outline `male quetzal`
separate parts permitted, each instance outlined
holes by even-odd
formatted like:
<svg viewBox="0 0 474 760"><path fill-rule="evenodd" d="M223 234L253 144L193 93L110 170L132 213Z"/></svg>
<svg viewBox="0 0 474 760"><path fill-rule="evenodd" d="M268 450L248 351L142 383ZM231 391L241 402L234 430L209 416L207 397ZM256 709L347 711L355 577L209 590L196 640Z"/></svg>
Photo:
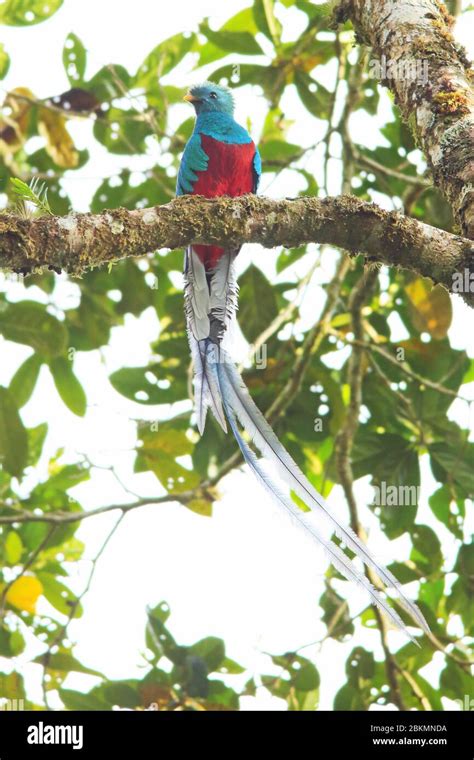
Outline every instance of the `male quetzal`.
<svg viewBox="0 0 474 760"><path fill-rule="evenodd" d="M229 328L235 319L238 291L233 264L240 248L226 249L212 245L192 245L186 250L184 267L186 323L194 367L194 391L197 422L200 433L204 431L207 409L210 408L218 423L227 432L226 419L230 426L248 466L275 502L294 518L300 526L325 548L333 565L347 578L355 581L366 589L375 603L386 612L393 622L410 636L398 614L336 543L323 537L314 523L277 484L266 466L265 460L276 466L277 473L318 516L330 526L340 540L377 573L380 579L389 587L395 589L403 606L417 624L427 632L428 626L420 611L405 595L400 585L391 572L376 561L366 546L351 529L340 524L331 512L324 500L306 478L280 442L251 397L227 350ZM261 163L258 150L247 131L233 119L234 103L231 91L210 81L191 87L184 99L193 105L197 116L194 130L184 150L177 180L177 195L198 194L208 197L225 196L234 197L256 192L261 174ZM238 421L263 455L263 460L257 457L239 431Z"/></svg>

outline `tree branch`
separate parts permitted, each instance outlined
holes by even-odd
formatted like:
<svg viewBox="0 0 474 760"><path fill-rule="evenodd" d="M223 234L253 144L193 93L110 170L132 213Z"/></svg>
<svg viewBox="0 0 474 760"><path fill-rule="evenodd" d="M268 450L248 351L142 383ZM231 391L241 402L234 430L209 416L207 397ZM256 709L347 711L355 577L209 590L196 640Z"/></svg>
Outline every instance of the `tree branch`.
<svg viewBox="0 0 474 760"><path fill-rule="evenodd" d="M435 183L451 205L465 237L474 238L474 163L472 159L474 144L474 95L471 65L464 50L455 40L451 31L454 21L443 4L437 0L379 0L370 3L365 0L341 0L336 9L336 20L340 21L350 18L356 30L359 40L372 47L374 56L382 65L379 70L381 83L391 88L404 119L409 123L419 146L426 156Z"/></svg>
<svg viewBox="0 0 474 760"><path fill-rule="evenodd" d="M474 244L470 241L404 216L398 212L388 212L373 204L348 196L324 198L306 197L279 200L248 195L238 198L225 197L210 199L199 196L182 196L162 206L140 210L112 209L99 214L70 214L64 217L46 216L27 218L8 213L0 214L0 268L25 274L44 266L78 275L89 268L129 257L140 256L161 248L181 248L191 244L205 243L234 247L246 243L259 243L268 248L280 245L291 247L311 242L338 246L353 254L362 253L368 260L412 270L443 285L452 292L459 292L459 277L472 286L463 288L463 299L474 306Z"/></svg>
<svg viewBox="0 0 474 760"><path fill-rule="evenodd" d="M160 497L141 497L132 502L105 505L87 511L75 512L65 512L60 510L48 512L33 512L26 510L15 510L11 505L0 504L1 508L12 513L0 515L0 525L7 524L11 525L37 522L50 524L54 526L78 522L102 514L118 510L124 514L135 509L147 506L174 502L178 502L184 505L193 499L197 498L201 489L193 491L175 493L171 492Z"/></svg>

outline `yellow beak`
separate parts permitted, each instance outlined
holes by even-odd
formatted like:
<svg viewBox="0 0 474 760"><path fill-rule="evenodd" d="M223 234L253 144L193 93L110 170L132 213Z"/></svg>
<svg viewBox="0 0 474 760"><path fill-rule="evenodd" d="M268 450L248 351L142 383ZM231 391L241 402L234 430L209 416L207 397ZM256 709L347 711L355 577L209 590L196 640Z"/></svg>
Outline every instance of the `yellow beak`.
<svg viewBox="0 0 474 760"><path fill-rule="evenodd" d="M184 101L190 102L192 103L198 101L199 99L194 96L190 93L188 92L183 98Z"/></svg>

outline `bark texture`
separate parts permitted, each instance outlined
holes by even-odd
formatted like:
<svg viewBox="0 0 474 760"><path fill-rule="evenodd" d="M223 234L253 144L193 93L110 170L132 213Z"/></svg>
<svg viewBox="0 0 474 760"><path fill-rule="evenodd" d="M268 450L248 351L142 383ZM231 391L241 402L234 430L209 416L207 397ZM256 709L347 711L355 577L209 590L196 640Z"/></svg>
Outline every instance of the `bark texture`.
<svg viewBox="0 0 474 760"><path fill-rule="evenodd" d="M381 69L382 83L390 88L405 120L410 124L417 143L426 156L435 183L451 205L463 235L474 240L474 106L473 71L464 50L455 40L451 30L454 22L443 3L433 0L343 0L337 5L336 20L351 19L360 41L372 47L374 56L385 63Z"/></svg>
<svg viewBox="0 0 474 760"><path fill-rule="evenodd" d="M350 196L328 198L300 197L294 199L274 200L253 195L208 199L201 196L182 196L163 206L137 210L116 209L97 214L71 214L65 217L45 216L25 218L9 214L0 214L0 268L25 274L45 267L78 275L90 268L128 257L139 256L164 248L181 248L190 244L205 243L233 247L246 243L259 243L268 248L279 246L292 247L311 242L330 244L344 249L353 254L361 253L369 260L412 270L443 285L451 292L459 292L458 282L461 275L465 283L472 279L472 289L464 288L463 298L474 307L474 245L471 241L425 224L396 212L388 212L375 205Z"/></svg>

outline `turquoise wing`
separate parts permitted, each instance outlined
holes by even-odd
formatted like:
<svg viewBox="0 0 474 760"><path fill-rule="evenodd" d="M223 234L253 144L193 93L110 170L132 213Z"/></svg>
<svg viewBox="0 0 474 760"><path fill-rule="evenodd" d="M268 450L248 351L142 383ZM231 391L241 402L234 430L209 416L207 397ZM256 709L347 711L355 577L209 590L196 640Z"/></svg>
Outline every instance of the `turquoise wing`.
<svg viewBox="0 0 474 760"><path fill-rule="evenodd" d="M177 179L176 192L176 196L193 193L194 184L198 178L197 171L206 171L209 159L202 147L201 142L201 135L197 132L193 132L186 146L182 157Z"/></svg>
<svg viewBox="0 0 474 760"><path fill-rule="evenodd" d="M256 149L253 161L254 185L254 192L256 193L258 188L261 177L262 172L262 168L261 157L257 147Z"/></svg>

